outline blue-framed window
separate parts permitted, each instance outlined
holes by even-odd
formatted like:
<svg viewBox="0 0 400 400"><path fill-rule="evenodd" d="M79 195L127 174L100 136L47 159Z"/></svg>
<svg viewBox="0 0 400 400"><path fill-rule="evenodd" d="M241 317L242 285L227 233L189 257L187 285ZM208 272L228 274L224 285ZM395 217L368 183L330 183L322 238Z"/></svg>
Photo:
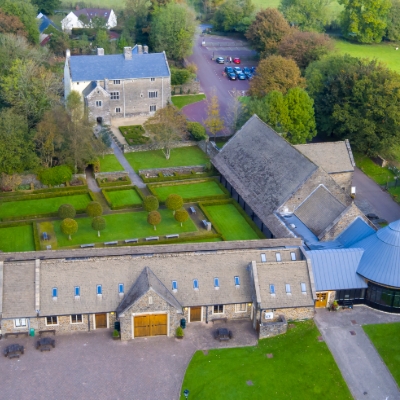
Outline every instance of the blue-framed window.
<svg viewBox="0 0 400 400"><path fill-rule="evenodd" d="M193 282L193 288L195 289L199 289L199 284L198 279L194 279Z"/></svg>
<svg viewBox="0 0 400 400"><path fill-rule="evenodd" d="M271 284L269 285L270 289L270 294L275 294L275 285L273 284Z"/></svg>
<svg viewBox="0 0 400 400"><path fill-rule="evenodd" d="M75 296L80 296L80 288L79 286L75 286L74 289Z"/></svg>
<svg viewBox="0 0 400 400"><path fill-rule="evenodd" d="M53 298L56 297L54 298L58 297L58 289L57 287L53 287L52 290L52 296Z"/></svg>
<svg viewBox="0 0 400 400"><path fill-rule="evenodd" d="M124 284L120 283L119 285L118 283L118 292L119 294L123 294L124 292Z"/></svg>
<svg viewBox="0 0 400 400"><path fill-rule="evenodd" d="M240 284L240 280L239 276L235 276L234 278L235 286L239 286Z"/></svg>
<svg viewBox="0 0 400 400"><path fill-rule="evenodd" d="M217 278L214 278L214 286L215 288L219 288L219 278L215 277Z"/></svg>
<svg viewBox="0 0 400 400"><path fill-rule="evenodd" d="M96 290L97 295L102 295L102 285L97 285Z"/></svg>
<svg viewBox="0 0 400 400"><path fill-rule="evenodd" d="M172 290L177 290L178 288L177 281L173 280L175 281L172 281Z"/></svg>

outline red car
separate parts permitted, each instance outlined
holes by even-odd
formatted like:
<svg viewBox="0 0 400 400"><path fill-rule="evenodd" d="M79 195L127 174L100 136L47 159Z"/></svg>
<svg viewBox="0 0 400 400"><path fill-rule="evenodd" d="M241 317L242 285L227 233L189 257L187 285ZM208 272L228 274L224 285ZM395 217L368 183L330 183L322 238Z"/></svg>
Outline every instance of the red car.
<svg viewBox="0 0 400 400"><path fill-rule="evenodd" d="M233 63L238 64L240 64L240 58L236 57L233 59Z"/></svg>

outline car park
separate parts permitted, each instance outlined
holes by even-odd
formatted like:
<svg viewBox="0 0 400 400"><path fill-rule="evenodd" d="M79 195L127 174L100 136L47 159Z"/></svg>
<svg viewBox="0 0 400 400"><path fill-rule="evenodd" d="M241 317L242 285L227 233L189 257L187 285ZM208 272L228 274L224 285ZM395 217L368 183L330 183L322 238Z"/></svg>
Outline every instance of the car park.
<svg viewBox="0 0 400 400"><path fill-rule="evenodd" d="M236 76L235 73L231 72L230 72L228 73L227 74L227 75L230 81L231 80L236 80Z"/></svg>
<svg viewBox="0 0 400 400"><path fill-rule="evenodd" d="M234 58L233 59L233 63L238 64L240 64L241 60L240 62L240 58L236 57Z"/></svg>
<svg viewBox="0 0 400 400"><path fill-rule="evenodd" d="M217 57L216 60L216 62L220 64L224 64L225 62L225 61L224 57Z"/></svg>
<svg viewBox="0 0 400 400"><path fill-rule="evenodd" d="M234 69L233 67L234 71L236 74L237 75L240 73L242 73L242 71L240 67L234 67Z"/></svg>
<svg viewBox="0 0 400 400"><path fill-rule="evenodd" d="M242 73L238 73L237 76L239 80L246 80L246 76L245 74L241 72Z"/></svg>

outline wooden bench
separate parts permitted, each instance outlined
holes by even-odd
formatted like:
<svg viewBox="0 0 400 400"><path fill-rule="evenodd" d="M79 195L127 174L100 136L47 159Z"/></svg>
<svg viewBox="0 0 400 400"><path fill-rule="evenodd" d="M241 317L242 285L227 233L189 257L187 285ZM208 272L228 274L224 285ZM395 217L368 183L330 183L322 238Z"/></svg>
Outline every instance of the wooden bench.
<svg viewBox="0 0 400 400"><path fill-rule="evenodd" d="M6 338L12 335L16 336L14 337L19 337L17 336L22 335L29 336L29 332L25 332L26 331L22 332L15 332L5 333L4 336Z"/></svg>
<svg viewBox="0 0 400 400"><path fill-rule="evenodd" d="M164 236L168 239L173 238L179 238L179 234L172 234Z"/></svg>
<svg viewBox="0 0 400 400"><path fill-rule="evenodd" d="M196 214L196 211L194 207L192 205L189 209L192 214Z"/></svg>
<svg viewBox="0 0 400 400"><path fill-rule="evenodd" d="M225 321L223 322L227 323L227 317L222 317L220 318L214 318L210 321L213 323L217 321Z"/></svg>
<svg viewBox="0 0 400 400"><path fill-rule="evenodd" d="M104 242L105 245L117 245L118 243L118 241L112 241L108 242Z"/></svg>
<svg viewBox="0 0 400 400"><path fill-rule="evenodd" d="M159 240L159 239L158 235L157 237L148 237L144 240L149 241Z"/></svg>
<svg viewBox="0 0 400 400"><path fill-rule="evenodd" d="M82 248L85 248L94 247L94 244L84 244L79 246Z"/></svg>
<svg viewBox="0 0 400 400"><path fill-rule="evenodd" d="M129 239L123 241L126 243L137 243L138 241L138 239L136 238L134 239Z"/></svg>
<svg viewBox="0 0 400 400"><path fill-rule="evenodd" d="M56 334L56 330L54 329L50 329L48 330L39 330L39 336L40 336L44 333L53 333L54 336Z"/></svg>

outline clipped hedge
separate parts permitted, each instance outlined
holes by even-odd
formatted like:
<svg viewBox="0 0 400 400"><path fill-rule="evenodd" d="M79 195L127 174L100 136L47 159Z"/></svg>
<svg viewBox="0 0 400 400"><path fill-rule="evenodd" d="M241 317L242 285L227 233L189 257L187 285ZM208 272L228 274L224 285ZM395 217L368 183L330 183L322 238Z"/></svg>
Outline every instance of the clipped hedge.
<svg viewBox="0 0 400 400"><path fill-rule="evenodd" d="M33 234L35 249L37 251L41 250L40 237L38 229L38 225L36 222L32 222L33 228Z"/></svg>
<svg viewBox="0 0 400 400"><path fill-rule="evenodd" d="M98 185L100 188L115 187L127 185L131 185L132 183L130 178L128 177L130 176L126 176L127 179L125 180L119 180L111 182L101 182L101 180L100 178L96 178L96 183L97 181Z"/></svg>
<svg viewBox="0 0 400 400"><path fill-rule="evenodd" d="M2 220L3 222L14 221L22 221L38 219L43 218L58 217L58 212L56 211L57 212L53 212L38 214L26 215L22 216L8 217L3 217ZM86 209L76 209L76 213L79 214L84 214L86 211Z"/></svg>
<svg viewBox="0 0 400 400"><path fill-rule="evenodd" d="M212 170L207 172L197 173L194 171L192 171L188 174L184 174L174 173L174 175L165 177L163 173L159 173L157 177L147 178L146 178L144 174L140 174L140 176L144 183L149 183L177 181L182 180L193 179L198 178L213 177L219 174L214 170Z"/></svg>
<svg viewBox="0 0 400 400"><path fill-rule="evenodd" d="M111 210L117 210L129 208L141 208L145 197L138 187L134 186L130 186L128 187L121 187L113 189L102 189L102 193L107 203ZM135 190L136 192L142 200L143 201L139 204L135 204L127 206L128 205L118 206L113 206L112 203L111 199L109 197L107 192L123 191L124 190Z"/></svg>
<svg viewBox="0 0 400 400"><path fill-rule="evenodd" d="M45 192L34 194L21 194L17 196L8 197L4 198L0 198L0 203L16 201L42 199L58 197L73 195L82 194L88 194L92 193L87 189L81 189L79 190L68 190L53 192ZM71 188L66 188L69 189Z"/></svg>
<svg viewBox="0 0 400 400"><path fill-rule="evenodd" d="M66 192L75 191L81 191L88 190L87 184L85 179L84 178L80 178L81 181L84 182L84 185L76 186L68 186L60 188L49 188L32 190L26 191L4 192L0 192L0 200L2 200L4 196L5 197L16 197L26 195L30 195L28 196L44 193L57 193L63 191L68 191Z"/></svg>
<svg viewBox="0 0 400 400"><path fill-rule="evenodd" d="M145 131L142 125L133 125L131 126L120 126L119 129L121 133L125 138L130 145L137 145L146 144L151 139L145 135L144 137Z"/></svg>

